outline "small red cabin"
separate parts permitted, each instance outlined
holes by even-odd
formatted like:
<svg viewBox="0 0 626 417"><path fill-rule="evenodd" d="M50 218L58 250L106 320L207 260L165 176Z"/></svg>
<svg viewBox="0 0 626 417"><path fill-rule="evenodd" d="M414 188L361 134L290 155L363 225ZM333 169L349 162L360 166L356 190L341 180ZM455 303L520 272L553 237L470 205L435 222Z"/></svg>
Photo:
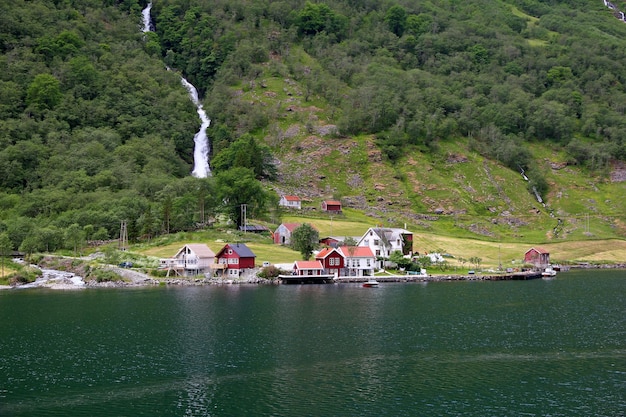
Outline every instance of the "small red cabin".
<svg viewBox="0 0 626 417"><path fill-rule="evenodd" d="M550 264L550 256L549 252L544 249L540 248L531 248L525 253L524 260L525 263L533 264L536 266L545 266Z"/></svg>
<svg viewBox="0 0 626 417"><path fill-rule="evenodd" d="M342 211L342 205L340 201L330 200L324 200L321 207L322 211L334 213L341 213Z"/></svg>

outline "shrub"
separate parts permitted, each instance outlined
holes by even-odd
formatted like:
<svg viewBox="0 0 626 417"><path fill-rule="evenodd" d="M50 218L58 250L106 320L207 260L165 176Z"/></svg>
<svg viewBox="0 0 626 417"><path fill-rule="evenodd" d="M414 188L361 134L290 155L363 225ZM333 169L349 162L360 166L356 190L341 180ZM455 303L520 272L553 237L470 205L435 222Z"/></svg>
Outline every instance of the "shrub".
<svg viewBox="0 0 626 417"><path fill-rule="evenodd" d="M122 279L121 277L112 271L108 270L100 269L92 269L89 274L87 278L93 279L97 282L110 282L121 281Z"/></svg>
<svg viewBox="0 0 626 417"><path fill-rule="evenodd" d="M271 265L261 269L261 271L256 275L261 278L268 279L272 280L278 277L282 272L280 269L273 265Z"/></svg>

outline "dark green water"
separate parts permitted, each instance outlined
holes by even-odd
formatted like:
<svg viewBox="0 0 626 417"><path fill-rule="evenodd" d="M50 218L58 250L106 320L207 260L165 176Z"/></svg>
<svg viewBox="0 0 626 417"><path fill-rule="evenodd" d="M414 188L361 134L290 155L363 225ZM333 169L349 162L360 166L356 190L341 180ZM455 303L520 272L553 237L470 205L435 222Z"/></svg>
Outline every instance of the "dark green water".
<svg viewBox="0 0 626 417"><path fill-rule="evenodd" d="M557 279L519 282L465 282L417 284L388 284L371 290L355 285L148 288L129 290L91 290L60 292L41 290L0 291L0 416L523 416L624 416L626 405L626 271L563 272Z"/></svg>

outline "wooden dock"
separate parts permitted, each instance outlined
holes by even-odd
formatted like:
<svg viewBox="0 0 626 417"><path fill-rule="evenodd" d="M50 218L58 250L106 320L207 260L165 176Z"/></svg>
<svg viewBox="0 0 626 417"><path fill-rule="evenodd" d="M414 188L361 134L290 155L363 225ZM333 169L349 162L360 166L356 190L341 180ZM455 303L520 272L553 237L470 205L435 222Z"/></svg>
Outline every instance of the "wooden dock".
<svg viewBox="0 0 626 417"><path fill-rule="evenodd" d="M378 275L373 277L353 277L343 276L333 280L337 283L360 283L365 282L369 279L374 278L379 282L435 282L458 281L495 281L518 280L528 280L542 278L541 271L530 271L528 272L522 272L499 274L484 274L462 275L430 275L426 276L412 275L394 275L382 276Z"/></svg>

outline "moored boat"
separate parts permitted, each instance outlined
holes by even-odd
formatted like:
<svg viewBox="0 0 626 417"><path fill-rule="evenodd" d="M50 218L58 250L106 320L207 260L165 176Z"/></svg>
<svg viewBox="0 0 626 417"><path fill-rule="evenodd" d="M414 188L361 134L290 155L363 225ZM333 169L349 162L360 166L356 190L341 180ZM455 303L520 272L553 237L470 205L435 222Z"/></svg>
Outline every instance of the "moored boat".
<svg viewBox="0 0 626 417"><path fill-rule="evenodd" d="M363 282L363 287L377 287L379 284L379 282L374 279L371 279L364 283Z"/></svg>
<svg viewBox="0 0 626 417"><path fill-rule="evenodd" d="M552 266L547 266L542 273L542 277L545 278L552 278L556 276L557 272Z"/></svg>

